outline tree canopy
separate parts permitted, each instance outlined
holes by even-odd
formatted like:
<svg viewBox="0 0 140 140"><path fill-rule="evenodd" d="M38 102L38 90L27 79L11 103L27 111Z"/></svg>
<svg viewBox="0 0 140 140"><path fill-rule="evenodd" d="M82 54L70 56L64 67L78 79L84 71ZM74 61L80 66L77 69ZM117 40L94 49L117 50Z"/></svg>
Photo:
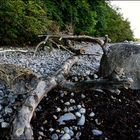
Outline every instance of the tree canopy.
<svg viewBox="0 0 140 140"><path fill-rule="evenodd" d="M0 43L5 45L12 44L20 44L27 43L33 40L33 38L39 34L53 33L57 33L65 31L66 32L69 28L71 33L78 34L82 34L94 36L103 36L108 34L112 41L114 42L126 40L133 40L133 32L130 27L130 22L126 19L123 18L123 17L117 8L115 9L110 5L109 1L101 0L61 0L5 0L1 0L0 3Z"/></svg>

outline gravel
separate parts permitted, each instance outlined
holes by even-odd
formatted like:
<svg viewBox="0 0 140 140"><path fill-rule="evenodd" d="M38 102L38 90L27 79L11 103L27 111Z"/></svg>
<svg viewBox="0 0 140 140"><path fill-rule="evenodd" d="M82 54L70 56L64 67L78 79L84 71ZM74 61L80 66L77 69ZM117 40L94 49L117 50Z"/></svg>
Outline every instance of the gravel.
<svg viewBox="0 0 140 140"><path fill-rule="evenodd" d="M0 61L1 63L12 64L20 65L24 67L27 67L31 69L35 72L42 75L49 76L55 73L62 65L71 55L69 52L63 50L57 49L52 49L50 52L47 48L45 51L38 51L35 57L33 57L33 50L29 48L28 47L29 52L25 53L19 52L11 52L1 53L0 56ZM83 74L89 75L91 71L97 71L102 53L101 47L97 45L90 44L86 44L86 53L93 54L99 54L99 56L92 55L86 56L85 55L81 56L78 63L73 67L71 72L72 72L73 75L77 75L78 72L81 75L85 75ZM81 47L78 43L76 47L76 48L80 48Z"/></svg>
<svg viewBox="0 0 140 140"><path fill-rule="evenodd" d="M70 93L66 91L54 89L45 97L42 100L38 106L35 111L35 116L31 122L35 139L42 140L50 139L54 140L61 139L77 139L75 140L84 139L105 140L132 139L138 139L140 134L140 127L139 123L140 117L139 113L140 107L140 91L122 90L120 94L116 94L111 92L98 89L94 90L93 91L89 90L85 92L75 93ZM42 75L49 76L55 73L62 65L64 61L71 56L68 52L56 49L54 49L50 52L46 51L39 51L33 60L33 53L29 52L26 54L18 52L8 52L4 54L0 54L0 59L1 63L14 64L21 65L30 68L35 72ZM10 132L9 130L12 121L17 110L22 104L24 100L27 96L27 93L20 95L16 94L1 83L0 86L0 135L1 140L9 139ZM86 52L91 54L92 53L99 54L99 56L89 55L91 56L81 56L79 61L77 65L73 66L70 73L72 76L73 81L79 81L83 78L93 77L95 79L99 77L93 73L98 70L100 59L102 54L100 46L95 45L93 50L92 44L84 44L87 48ZM78 44L77 47L81 47Z"/></svg>
<svg viewBox="0 0 140 140"><path fill-rule="evenodd" d="M38 51L35 57L33 57L33 52L32 48L28 48L29 51L27 53L17 52L10 52L0 53L0 61L3 65L3 63L8 64L15 64L26 68L30 68L34 72L43 76L50 76L56 73L56 72L62 65L71 55L69 52L63 50L57 49L53 49L50 51L46 48L45 51ZM12 91L2 83L0 81L0 131L5 133L4 135L0 135L3 139L7 138L8 139L7 133L10 134L9 131L10 125L14 118L14 116L17 110L22 104L24 100L27 96L27 93L23 94L17 94ZM92 55L85 55L78 57L80 58L77 64L73 66L70 72L71 77L74 77L75 81L79 81L79 79L86 78L90 75L94 76L94 72L98 71L100 60L102 55L102 51L100 46L91 44L82 44L86 46L86 53L93 54L98 54L98 56ZM58 106L54 109L56 113L60 113L62 115L53 114L52 117L55 120L60 124L58 125L63 125L67 123L69 121L75 120L76 121L75 125L78 124L79 126L83 126L85 122L85 118L84 114L86 113L86 109L81 105L83 104L79 104L74 100L75 93L71 93L69 100L65 101L64 102L63 98L68 95L66 95L67 92L62 91L60 96L62 99L61 98L60 100L63 105L64 103L64 107L60 107ZM59 129L57 131L61 131L60 132L56 132L56 128L50 127L47 131L51 132L50 138L53 139L70 139L75 136L74 135L78 138L81 134L81 132L78 132L79 128L78 127L73 125L70 130L70 128L66 126ZM45 132L45 128L41 126L42 130L38 131L39 134L38 139L42 139L44 137L44 133L41 131L44 130ZM43 107L39 105L36 111L42 111ZM48 120L44 120L42 124L44 125L48 125ZM81 98L86 98L85 94L81 94ZM49 98L46 97L45 100L49 102ZM77 45L77 49L78 48L82 47L78 44ZM78 130L75 133L74 130Z"/></svg>

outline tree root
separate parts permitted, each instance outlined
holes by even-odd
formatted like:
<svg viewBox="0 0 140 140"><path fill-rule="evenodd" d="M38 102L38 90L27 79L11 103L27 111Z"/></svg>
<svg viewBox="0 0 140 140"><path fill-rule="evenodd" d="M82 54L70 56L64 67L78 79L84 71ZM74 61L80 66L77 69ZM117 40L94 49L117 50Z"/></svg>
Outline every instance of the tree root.
<svg viewBox="0 0 140 140"><path fill-rule="evenodd" d="M62 67L55 75L50 77L46 79L47 78L38 78L40 79L36 88L31 93L27 98L21 108L17 113L17 115L16 115L12 125L12 132L11 139L21 139L19 140L28 139L34 139L33 136L33 132L30 123L32 117L35 110L37 106L45 95L55 87L64 81L65 81L65 77L67 76L69 71L73 64L74 64L78 61L78 57L76 56L73 57L69 59L65 63Z"/></svg>
<svg viewBox="0 0 140 140"><path fill-rule="evenodd" d="M78 36L62 35L63 36L57 35L45 35L46 36L45 40L41 41L36 47L33 55L34 58L36 54L38 49L42 44L46 44L47 42L48 41L49 41L55 45L59 48L61 47L62 48L66 50L71 53L75 53L77 55L84 54L84 50L83 48L78 50L71 46L66 47L68 48L64 47L64 45L60 44L59 44L54 41L53 39L55 39L59 41L59 43L60 43L61 40L66 40L77 41L81 42L82 41L87 42L96 43L100 45L104 53L105 51L106 43L107 45L109 38L108 40L108 36L98 38L84 35ZM40 37L45 36L43 35L38 36Z"/></svg>

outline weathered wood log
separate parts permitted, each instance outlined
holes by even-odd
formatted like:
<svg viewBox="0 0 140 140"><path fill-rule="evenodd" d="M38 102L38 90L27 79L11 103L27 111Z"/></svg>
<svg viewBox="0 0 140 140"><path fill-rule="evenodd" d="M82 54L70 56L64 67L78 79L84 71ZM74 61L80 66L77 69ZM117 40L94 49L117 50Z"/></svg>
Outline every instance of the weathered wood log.
<svg viewBox="0 0 140 140"><path fill-rule="evenodd" d="M75 36L69 35L46 35L45 41L46 41L51 38L58 38L60 40L65 39L77 41L82 41L94 43L98 43L99 45L103 45L104 43L104 38L102 37L98 38L100 37L96 38L98 37L94 37L83 35L76 36L75 34ZM40 36L41 38L41 35Z"/></svg>
<svg viewBox="0 0 140 140"><path fill-rule="evenodd" d="M114 79L110 80L112 79L105 79L99 78L101 79L90 80L78 82L77 83L69 82L66 81L60 84L59 86L62 90L63 89L73 92L78 92L87 90L98 89L112 90L116 90L124 88L128 89L133 82L133 80L129 78L125 78L117 80L116 78L116 80Z"/></svg>
<svg viewBox="0 0 140 140"><path fill-rule="evenodd" d="M106 46L106 44L108 40L108 36L97 38L98 37L94 37L83 35L78 36L62 35L44 35L47 37L37 45L35 49L33 57L36 55L38 49L41 45L46 43L46 42L50 40L52 43L59 47L62 47L62 45L64 49L65 48L62 44L60 45L53 40L53 39L57 40L55 39L59 40L59 42L62 40L66 40L77 41L81 42L81 41L93 43L97 43L98 44L102 47L103 51L105 51L104 46ZM78 55L83 53L83 49L81 52L81 50L77 50L75 49L71 46L70 46L66 49L72 52L73 53L79 54ZM40 37L42 37L41 35Z"/></svg>
<svg viewBox="0 0 140 140"><path fill-rule="evenodd" d="M100 77L105 77L109 75L114 71L118 72L118 69L123 69L124 76L126 76L132 78L134 82L132 83L130 88L133 89L140 89L140 45L124 43L118 43L120 44L115 44L110 46L108 49L107 53L104 53L101 59L100 67L99 72Z"/></svg>
<svg viewBox="0 0 140 140"><path fill-rule="evenodd" d="M12 125L12 133L11 138L14 139L21 139L19 140L28 139L34 139L33 136L33 132L30 123L31 119L36 108L39 103L46 94L55 87L59 84L64 81L69 71L72 66L73 65L78 61L78 57L76 56L75 56L67 60L62 67L55 75L50 77L46 79L47 78L40 78L40 79L37 86L27 98L21 108L17 113L17 115L16 115Z"/></svg>
<svg viewBox="0 0 140 140"><path fill-rule="evenodd" d="M29 50L25 50L17 49L16 50L10 49L6 49L8 50L0 50L0 53L11 52L18 52L27 53L28 51Z"/></svg>

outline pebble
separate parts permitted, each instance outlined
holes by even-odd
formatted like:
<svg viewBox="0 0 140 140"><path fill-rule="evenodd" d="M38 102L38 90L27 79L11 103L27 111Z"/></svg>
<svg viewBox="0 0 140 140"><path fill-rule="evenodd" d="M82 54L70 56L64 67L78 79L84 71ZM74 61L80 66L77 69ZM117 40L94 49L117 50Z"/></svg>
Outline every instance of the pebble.
<svg viewBox="0 0 140 140"><path fill-rule="evenodd" d="M81 113L77 112L74 114L78 117L81 117Z"/></svg>
<svg viewBox="0 0 140 140"><path fill-rule="evenodd" d="M78 111L82 114L85 114L86 113L86 109L84 108L82 108Z"/></svg>
<svg viewBox="0 0 140 140"><path fill-rule="evenodd" d="M74 81L77 82L78 80L78 78L76 77L74 77Z"/></svg>
<svg viewBox="0 0 140 140"><path fill-rule="evenodd" d="M81 94L81 98L84 99L86 96L83 94Z"/></svg>
<svg viewBox="0 0 140 140"><path fill-rule="evenodd" d="M140 100L136 100L136 103L140 104Z"/></svg>
<svg viewBox="0 0 140 140"><path fill-rule="evenodd" d="M41 131L40 131L37 133L41 136L44 136L44 133Z"/></svg>
<svg viewBox="0 0 140 140"><path fill-rule="evenodd" d="M75 100L74 99L70 99L70 103L75 103Z"/></svg>
<svg viewBox="0 0 140 140"><path fill-rule="evenodd" d="M83 126L85 123L85 117L86 116L82 115L77 124L78 125Z"/></svg>
<svg viewBox="0 0 140 140"><path fill-rule="evenodd" d="M77 140L79 140L81 135L81 132L77 132L76 137Z"/></svg>
<svg viewBox="0 0 140 140"><path fill-rule="evenodd" d="M72 91L71 96L74 96L74 93Z"/></svg>
<svg viewBox="0 0 140 140"><path fill-rule="evenodd" d="M40 136L39 135L38 140L41 140L42 138L42 136Z"/></svg>
<svg viewBox="0 0 140 140"><path fill-rule="evenodd" d="M73 126L73 129L77 131L78 129L78 127L77 126Z"/></svg>
<svg viewBox="0 0 140 140"><path fill-rule="evenodd" d="M46 119L43 123L43 124L47 124L48 122Z"/></svg>
<svg viewBox="0 0 140 140"><path fill-rule="evenodd" d="M70 102L65 102L64 104L68 106L70 105Z"/></svg>
<svg viewBox="0 0 140 140"><path fill-rule="evenodd" d="M58 120L59 124L62 125L60 124L65 124L64 120L65 121L74 120L76 120L76 118L74 114L72 113L67 113L61 116L60 117Z"/></svg>
<svg viewBox="0 0 140 140"><path fill-rule="evenodd" d="M88 76L90 74L90 70L87 70L86 73Z"/></svg>
<svg viewBox="0 0 140 140"><path fill-rule="evenodd" d="M70 131L71 130L67 127L64 127L64 131L65 133L69 133Z"/></svg>
<svg viewBox="0 0 140 140"><path fill-rule="evenodd" d="M2 122L1 125L2 128L8 128L9 127L9 123L5 122Z"/></svg>
<svg viewBox="0 0 140 140"><path fill-rule="evenodd" d="M63 111L66 112L68 111L68 108L66 106Z"/></svg>
<svg viewBox="0 0 140 140"><path fill-rule="evenodd" d="M83 107L81 105L77 105L78 110L79 109Z"/></svg>
<svg viewBox="0 0 140 140"><path fill-rule="evenodd" d="M60 112L61 110L61 108L57 107L56 112Z"/></svg>
<svg viewBox="0 0 140 140"><path fill-rule="evenodd" d="M4 120L2 117L0 120L0 123L5 121Z"/></svg>
<svg viewBox="0 0 140 140"><path fill-rule="evenodd" d="M55 116L54 114L53 117L56 121L57 117L56 114Z"/></svg>
<svg viewBox="0 0 140 140"><path fill-rule="evenodd" d="M59 139L62 140L70 140L71 138L72 137L68 134L66 133Z"/></svg>
<svg viewBox="0 0 140 140"><path fill-rule="evenodd" d="M52 132L54 131L54 128L50 128L49 131Z"/></svg>
<svg viewBox="0 0 140 140"><path fill-rule="evenodd" d="M93 113L92 111L89 115L90 117L94 117L95 115L94 111Z"/></svg>
<svg viewBox="0 0 140 140"><path fill-rule="evenodd" d="M11 113L12 113L12 109L7 107L5 107L5 112L6 114Z"/></svg>
<svg viewBox="0 0 140 140"><path fill-rule="evenodd" d="M74 111L74 108L73 107L69 107L68 110L69 111Z"/></svg>
<svg viewBox="0 0 140 140"><path fill-rule="evenodd" d="M94 74L94 79L97 79L98 77L98 75L96 74Z"/></svg>
<svg viewBox="0 0 140 140"><path fill-rule="evenodd" d="M62 131L59 133L64 134L65 133L64 130L60 130Z"/></svg>
<svg viewBox="0 0 140 140"><path fill-rule="evenodd" d="M74 136L74 132L71 130L69 130L69 134L71 137Z"/></svg>
<svg viewBox="0 0 140 140"><path fill-rule="evenodd" d="M51 139L54 140L58 140L59 138L57 134L55 132L53 135L52 133Z"/></svg>
<svg viewBox="0 0 140 140"><path fill-rule="evenodd" d="M3 105L0 105L0 109L1 111L3 107L1 106Z"/></svg>
<svg viewBox="0 0 140 140"><path fill-rule="evenodd" d="M58 133L62 132L58 129L55 131Z"/></svg>
<svg viewBox="0 0 140 140"><path fill-rule="evenodd" d="M98 119L95 119L96 124L99 125L101 124L101 121L100 123Z"/></svg>
<svg viewBox="0 0 140 140"><path fill-rule="evenodd" d="M99 136L103 134L103 132L99 130L95 129L93 129L92 132L94 136Z"/></svg>

